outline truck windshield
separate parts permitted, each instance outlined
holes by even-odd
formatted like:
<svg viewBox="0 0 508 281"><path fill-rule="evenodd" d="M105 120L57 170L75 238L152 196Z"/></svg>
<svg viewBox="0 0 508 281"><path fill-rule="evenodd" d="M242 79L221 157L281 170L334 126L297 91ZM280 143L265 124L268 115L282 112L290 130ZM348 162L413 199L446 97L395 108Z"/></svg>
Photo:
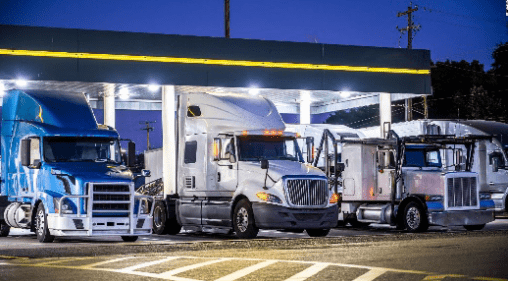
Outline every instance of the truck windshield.
<svg viewBox="0 0 508 281"><path fill-rule="evenodd" d="M441 167L441 161L440 154L438 150L410 149L405 151L405 155L403 165L405 167Z"/></svg>
<svg viewBox="0 0 508 281"><path fill-rule="evenodd" d="M239 152L239 161L259 161L264 159L269 160L280 160L303 161L296 139L282 136L242 136L238 138L239 142L238 146Z"/></svg>
<svg viewBox="0 0 508 281"><path fill-rule="evenodd" d="M43 148L44 160L47 162L74 162L85 161L108 162L121 163L121 158L119 142L115 139L91 137L45 137L43 141Z"/></svg>

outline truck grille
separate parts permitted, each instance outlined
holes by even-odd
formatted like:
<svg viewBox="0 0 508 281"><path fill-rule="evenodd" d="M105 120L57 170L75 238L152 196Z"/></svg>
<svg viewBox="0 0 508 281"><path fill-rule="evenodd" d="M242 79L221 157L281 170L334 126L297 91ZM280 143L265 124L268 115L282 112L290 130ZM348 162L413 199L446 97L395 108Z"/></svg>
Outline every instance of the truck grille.
<svg viewBox="0 0 508 281"><path fill-rule="evenodd" d="M126 184L97 184L91 183L92 187L93 196L92 207L93 217L108 216L118 216L123 217L129 215L131 203L131 198L130 185Z"/></svg>
<svg viewBox="0 0 508 281"><path fill-rule="evenodd" d="M326 180L308 179L292 179L286 181L286 188L288 199L290 204L294 206L322 206L326 204L328 195L328 192Z"/></svg>
<svg viewBox="0 0 508 281"><path fill-rule="evenodd" d="M447 183L447 193L448 197L447 199L448 207L469 207L478 205L477 194L477 183L475 177L461 177L457 178L448 178Z"/></svg>

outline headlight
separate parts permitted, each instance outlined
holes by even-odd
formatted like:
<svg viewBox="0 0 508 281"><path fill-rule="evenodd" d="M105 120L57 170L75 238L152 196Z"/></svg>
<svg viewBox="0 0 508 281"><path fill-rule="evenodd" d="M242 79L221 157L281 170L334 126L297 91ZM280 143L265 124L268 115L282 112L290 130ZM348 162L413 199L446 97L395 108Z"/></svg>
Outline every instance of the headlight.
<svg viewBox="0 0 508 281"><path fill-rule="evenodd" d="M256 195L258 198L266 202L281 204L282 204L282 200L278 197L274 195L264 192L258 192Z"/></svg>
<svg viewBox="0 0 508 281"><path fill-rule="evenodd" d="M59 199L61 198L53 198L54 207L55 209L55 213L70 214L74 214L73 208L72 207L72 203L66 198L62 200Z"/></svg>
<svg viewBox="0 0 508 281"><path fill-rule="evenodd" d="M503 199L504 195L504 193L492 193L490 194L492 199Z"/></svg>

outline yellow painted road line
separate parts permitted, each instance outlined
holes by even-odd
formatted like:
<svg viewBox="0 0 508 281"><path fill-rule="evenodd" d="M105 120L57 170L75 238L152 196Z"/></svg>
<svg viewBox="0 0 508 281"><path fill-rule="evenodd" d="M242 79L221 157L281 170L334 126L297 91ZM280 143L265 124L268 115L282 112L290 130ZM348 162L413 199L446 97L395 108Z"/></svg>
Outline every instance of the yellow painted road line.
<svg viewBox="0 0 508 281"><path fill-rule="evenodd" d="M261 262L248 267L242 269L220 278L215 280L216 281L231 281L239 279L258 270L270 265L279 262L275 260L266 260L268 261Z"/></svg>
<svg viewBox="0 0 508 281"><path fill-rule="evenodd" d="M354 281L371 281L375 279L383 274L389 270L375 268L377 269L372 269L366 273L360 276L353 280Z"/></svg>
<svg viewBox="0 0 508 281"><path fill-rule="evenodd" d="M499 278L483 277L473 277L475 278L470 278L474 280L489 281L508 281L508 279Z"/></svg>
<svg viewBox="0 0 508 281"><path fill-rule="evenodd" d="M112 263L125 260L135 258L133 257L123 257L121 258L120 258L109 260L104 261L90 264L81 266L78 266L79 268L84 269L92 268L96 266L102 265L110 263Z"/></svg>
<svg viewBox="0 0 508 281"><path fill-rule="evenodd" d="M419 69L399 68L379 67L336 65L300 63L282 62L273 62L234 60L209 59L203 58L187 58L177 57L155 56L116 54L82 53L70 52L65 52L33 50L0 49L0 55L21 56L44 57L67 58L83 59L104 60L129 61L150 62L189 64L217 65L228 66L236 66L255 67L270 68L293 69L316 70L344 71L347 72L364 72L383 73L404 74L429 75L430 69Z"/></svg>
<svg viewBox="0 0 508 281"><path fill-rule="evenodd" d="M126 268L120 269L120 271L124 272L134 271L138 269L146 267L155 265L168 261L177 259L180 257L169 257L162 259L144 263L139 264L131 266Z"/></svg>
<svg viewBox="0 0 508 281"><path fill-rule="evenodd" d="M57 264L60 264L58 263L71 262L84 260L96 258L94 257L75 257L77 258L72 258L66 259L62 258L62 259L39 263L33 264L33 266L42 266L40 267L49 266L62 266Z"/></svg>
<svg viewBox="0 0 508 281"><path fill-rule="evenodd" d="M317 263L313 265L300 272L285 280L286 281L302 281L313 276L324 269L330 265L329 263Z"/></svg>
<svg viewBox="0 0 508 281"><path fill-rule="evenodd" d="M158 274L159 278L172 278L175 276L172 276L189 270L197 269L197 268L205 266L224 261L231 260L231 258L220 258L218 259L209 261L191 265L179 268L165 272Z"/></svg>

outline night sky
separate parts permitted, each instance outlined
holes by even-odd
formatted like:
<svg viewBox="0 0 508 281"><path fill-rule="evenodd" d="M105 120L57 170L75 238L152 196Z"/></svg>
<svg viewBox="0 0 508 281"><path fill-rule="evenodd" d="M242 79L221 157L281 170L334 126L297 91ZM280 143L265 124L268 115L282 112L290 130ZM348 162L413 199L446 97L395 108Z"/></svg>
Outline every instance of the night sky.
<svg viewBox="0 0 508 281"><path fill-rule="evenodd" d="M285 1L279 0L230 0L231 26L231 38L237 38L305 42L403 48L407 47L407 34L401 35L395 26L403 27L407 26L407 17L397 17L397 12L407 10L410 1L394 0L378 1L300 0ZM148 0L142 1L120 0L0 0L0 24L122 31L219 37L224 36L224 0L168 0L162 1ZM493 61L491 55L497 44L508 41L508 20L505 0L458 0L426 1L413 1L419 8L413 18L415 24L422 27L414 36L413 49L430 49L432 61L456 60L479 60L488 71ZM138 150L146 148L146 132L141 130L140 121L156 121L152 141L154 147L161 147L160 112L136 112L117 110L117 128L124 138L133 138L138 144ZM97 120L102 123L102 111L96 111ZM285 121L296 121L292 118Z"/></svg>

